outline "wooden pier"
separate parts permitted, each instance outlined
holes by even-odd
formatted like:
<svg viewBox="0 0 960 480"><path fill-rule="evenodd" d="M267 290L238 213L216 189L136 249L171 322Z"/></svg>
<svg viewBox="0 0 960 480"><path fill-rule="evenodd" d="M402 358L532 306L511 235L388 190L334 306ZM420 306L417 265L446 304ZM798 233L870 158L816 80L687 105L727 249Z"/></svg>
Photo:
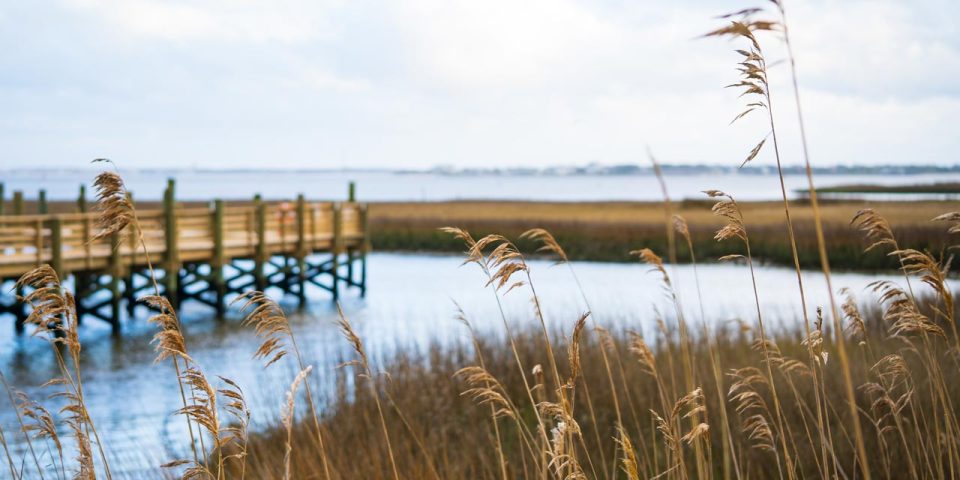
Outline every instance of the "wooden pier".
<svg viewBox="0 0 960 480"><path fill-rule="evenodd" d="M313 284L338 298L341 287L357 287L362 297L366 290L366 255L369 250L366 205L355 202L353 183L346 202L310 202L302 195L288 202L265 202L257 196L250 202L210 201L206 207L187 206L176 202L174 181L169 179L160 210L136 210L142 232L135 231L133 224L112 237L95 241L97 213L89 211L83 186L74 213L49 214L45 192L39 194L35 213L24 214L23 192L13 192L11 205L5 206L2 183L0 187L0 315L13 316L17 332L23 332L28 307L17 301L12 292L17 278L39 265L50 264L65 284L72 278L79 319L94 318L110 323L114 333L120 333L122 312L133 318L139 297L154 291L148 268L153 267L162 292L177 307L189 299L212 307L220 317L225 312L227 297L254 289L297 296L302 307L307 301L307 286ZM145 255L139 241L142 235L150 258Z"/></svg>

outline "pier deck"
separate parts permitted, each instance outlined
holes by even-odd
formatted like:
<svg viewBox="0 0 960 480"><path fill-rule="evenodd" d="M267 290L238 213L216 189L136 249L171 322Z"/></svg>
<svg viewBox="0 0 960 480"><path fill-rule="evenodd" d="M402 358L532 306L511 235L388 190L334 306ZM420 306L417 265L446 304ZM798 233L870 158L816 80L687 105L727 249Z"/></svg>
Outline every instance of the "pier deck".
<svg viewBox="0 0 960 480"><path fill-rule="evenodd" d="M208 207L185 207L174 200L174 182L169 181L161 210L137 210L139 230L133 224L111 237L97 239L96 212L87 212L82 192L76 213L22 215L22 195L14 194L14 212L0 212L0 312L14 315L17 331L23 331L27 308L10 295L15 280L38 265L49 264L65 283L72 278L79 318L92 317L109 322L117 334L120 330L121 305L126 304L127 313L132 317L138 296L153 292L149 269L153 267L162 292L176 306L187 300L196 300L224 313L226 296L251 290L279 289L283 294L295 294L305 304L307 284L317 285L337 298L341 285L358 287L362 296L366 288L367 219L366 206L351 200L343 202L309 202L301 195L291 202L247 202L235 205L219 200L210 201ZM45 195L41 195L38 210L46 212Z"/></svg>

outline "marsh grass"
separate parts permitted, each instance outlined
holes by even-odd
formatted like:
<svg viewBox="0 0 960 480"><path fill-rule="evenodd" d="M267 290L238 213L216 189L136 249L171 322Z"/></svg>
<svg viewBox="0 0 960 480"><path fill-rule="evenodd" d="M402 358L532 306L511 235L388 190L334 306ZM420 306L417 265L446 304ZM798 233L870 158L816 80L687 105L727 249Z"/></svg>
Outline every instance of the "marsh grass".
<svg viewBox="0 0 960 480"><path fill-rule="evenodd" d="M708 34L747 40L747 49L739 51L741 79L735 86L754 98L735 121L755 110L767 111L769 132L749 152L744 163L757 160L769 137L780 169L780 141L772 110L766 59L758 34L777 33L787 47L811 199L800 208L788 201L781 173L782 217L760 218L722 191L706 190L713 203L672 203L652 154L665 201L650 217L630 219L635 230L624 234L617 224L593 218L591 238L575 235L585 224L562 218L553 230L521 228L523 223L487 223L507 230L474 235L461 225L430 233L464 251L465 264L478 270L477 288L486 289L499 307L504 296L524 296L530 303L529 324L513 325L499 308L504 337L477 335L461 308L455 317L467 327L471 341L396 353L383 364L373 365L362 339L341 309L337 324L352 353L336 369L336 386L311 387L311 372L332 366L304 356L281 306L259 291L238 297L244 323L262 342L253 355L269 367L287 358L297 370L277 412L252 412L240 384L220 376L218 387L190 355L176 312L159 287L133 204L118 172L105 172L97 177L99 217L96 238L128 236L147 259L154 292L140 300L154 311L156 362L171 361L182 404L175 412L187 420L191 458L174 459L160 466L183 478L323 478L327 479L474 478L482 479L687 478L957 478L960 474L960 337L950 271L951 257L917 244L873 208L845 216L843 235L829 205L820 205L814 189L784 5L773 0L777 20L756 19L765 12L750 8L723 17L731 23ZM51 345L59 373L47 384L66 406L54 413L1 379L28 449L16 459L7 444L11 432L0 430L7 470L13 478L111 478L110 463L82 391L81 351L74 300L50 266L39 266L18 280L24 301L33 307L27 322ZM657 273L670 309L636 314L632 321L657 324L656 333L646 337L628 327L614 331L595 320L571 258L621 247ZM724 287L699 283L697 257L742 263L756 303L756 317L739 319L739 328L728 328L703 301L702 290ZM803 306L791 328L772 332L759 301L765 286L757 284L754 265L762 258L789 259L798 273L797 289ZM829 253L866 250L902 271L904 282L878 281L871 284L865 302L832 287ZM570 270L571 294L580 296L585 309L566 318L547 318L528 259L529 254L550 255ZM684 258L694 264L700 329L674 289L670 268ZM830 291L829 304L809 313L799 268L812 263L820 267ZM960 232L960 212L937 212L929 229L947 236ZM250 432L252 415L278 419L275 428ZM853 242L842 236L857 232L867 239ZM61 440L61 430L74 437L69 446Z"/></svg>

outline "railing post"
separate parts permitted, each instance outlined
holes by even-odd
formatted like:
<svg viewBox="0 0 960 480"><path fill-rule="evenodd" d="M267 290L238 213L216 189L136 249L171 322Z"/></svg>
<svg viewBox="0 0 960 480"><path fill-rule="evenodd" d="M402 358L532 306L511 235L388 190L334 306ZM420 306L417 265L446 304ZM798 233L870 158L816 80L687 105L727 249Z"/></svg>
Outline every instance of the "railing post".
<svg viewBox="0 0 960 480"><path fill-rule="evenodd" d="M177 217L175 195L175 183L174 179L168 179L168 185L164 193L164 198L163 202L165 223L165 266L164 284L166 297L174 307L179 307L178 288L179 273L180 267L178 259L178 240Z"/></svg>
<svg viewBox="0 0 960 480"><path fill-rule="evenodd" d="M23 191L14 191L13 196L12 215L23 215L24 211Z"/></svg>
<svg viewBox="0 0 960 480"><path fill-rule="evenodd" d="M360 251L361 272L360 273L360 283L361 297L365 297L366 289L367 267L367 255L371 248L369 237L369 223L368 206L364 203L360 208L360 226L363 237L362 244Z"/></svg>
<svg viewBox="0 0 960 480"><path fill-rule="evenodd" d="M266 233L266 204L258 201L256 204L256 219L255 226L256 230L257 242L254 261L255 261L254 272L255 286L258 291L264 291L266 287L265 265L267 258Z"/></svg>
<svg viewBox="0 0 960 480"><path fill-rule="evenodd" d="M65 280L66 274L64 270L62 252L62 219L58 216L54 216L49 220L50 236L51 260L50 264L53 269L61 280Z"/></svg>
<svg viewBox="0 0 960 480"><path fill-rule="evenodd" d="M298 194L296 202L296 214L298 243L296 255L298 275L298 290L299 304L301 308L305 307L307 303L306 293L307 271L306 258L308 254L308 249L306 233L306 202L303 194Z"/></svg>
<svg viewBox="0 0 960 480"><path fill-rule="evenodd" d="M340 255L342 251L343 245L342 207L342 203L337 202L333 204L333 237L331 270L332 274L332 292L334 301L339 299L339 277Z"/></svg>
<svg viewBox="0 0 960 480"><path fill-rule="evenodd" d="M213 260L211 266L211 272L216 298L216 309L218 318L222 318L225 312L225 301L226 287L224 275L224 202L220 199L216 199L214 202L213 223L213 235L214 245Z"/></svg>
<svg viewBox="0 0 960 480"><path fill-rule="evenodd" d="M86 213L87 211L86 190L85 185L81 184L79 188L79 193L77 201L77 209L79 213Z"/></svg>
<svg viewBox="0 0 960 480"><path fill-rule="evenodd" d="M38 193L37 213L43 215L48 213L47 197L45 189L40 189Z"/></svg>
<svg viewBox="0 0 960 480"><path fill-rule="evenodd" d="M350 181L348 187L348 201L352 203L356 201L356 185L354 181Z"/></svg>
<svg viewBox="0 0 960 480"><path fill-rule="evenodd" d="M111 312L109 320L112 328L112 334L117 337L120 333L120 313L122 296L121 285L123 274L122 251L121 253L122 237L120 233L116 233L111 236L111 252L109 268L110 270L110 279L109 290L111 294L110 312Z"/></svg>

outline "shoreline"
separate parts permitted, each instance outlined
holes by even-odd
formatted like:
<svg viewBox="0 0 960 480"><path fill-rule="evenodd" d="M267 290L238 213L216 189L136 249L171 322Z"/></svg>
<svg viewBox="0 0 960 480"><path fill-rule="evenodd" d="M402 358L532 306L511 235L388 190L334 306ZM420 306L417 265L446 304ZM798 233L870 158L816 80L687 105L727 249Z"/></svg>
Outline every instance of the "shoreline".
<svg viewBox="0 0 960 480"><path fill-rule="evenodd" d="M611 262L637 261L628 252L647 247L666 257L665 231L667 219L663 202L598 201L594 202L572 202L477 200L455 200L430 202L369 202L372 247L377 251L455 253L463 252L462 243L437 229L447 226L463 227L477 238L492 233L499 233L513 239L530 228L545 228L553 234L572 260ZM862 252L870 243L850 222L858 210L871 207L887 219L899 240L922 251L945 252L951 243L947 224L929 221L936 216L956 209L956 201L903 201L828 200L821 204L830 261L834 268L868 271L898 268L896 262L881 252ZM780 201L740 202L755 256L759 261L790 266L792 260ZM742 253L737 242L717 243L712 237L723 222L711 212L712 201L683 200L671 204L673 214L681 215L688 224L698 262L709 262L727 254ZM809 201L795 200L791 204L801 267L820 268ZM75 212L78 204L70 201L50 201L47 208L52 213ZM678 262L689 262L686 244L677 242ZM160 208L160 201L136 202L139 209ZM531 242L517 241L522 251L532 253L537 249ZM38 204L33 199L23 202L26 213L35 212ZM183 201L186 206L205 205L205 201ZM231 204L242 205L251 202L239 200Z"/></svg>

